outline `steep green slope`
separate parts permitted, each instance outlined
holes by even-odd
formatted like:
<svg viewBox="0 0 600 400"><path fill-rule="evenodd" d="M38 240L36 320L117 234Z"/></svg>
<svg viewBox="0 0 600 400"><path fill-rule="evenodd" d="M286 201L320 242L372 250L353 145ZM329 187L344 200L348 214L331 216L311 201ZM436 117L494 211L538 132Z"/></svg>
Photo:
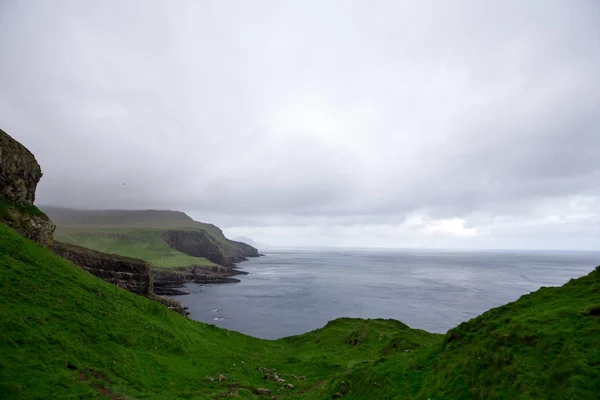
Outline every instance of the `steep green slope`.
<svg viewBox="0 0 600 400"><path fill-rule="evenodd" d="M0 223L0 398L103 398L103 392L134 398L157 399L181 399L229 398L228 393L236 393L241 398L254 398L253 390L266 387L283 398L313 398L323 381L344 371L364 359L376 357L378 346L383 347L397 332L395 321L372 321L350 320L344 323L376 331L379 338L369 348L343 342L345 333L336 329L327 329L284 341L264 341L190 320L170 311L166 307L106 283L58 257ZM262 366L277 369L280 374L305 375L307 380L285 377L296 388L282 389L282 383L263 379L264 374L257 369ZM299 355L303 342L314 343L323 340L335 346L309 346ZM214 377L224 373L229 379L225 382L205 380L205 376Z"/></svg>
<svg viewBox="0 0 600 400"><path fill-rule="evenodd" d="M545 288L458 326L444 336L411 329L396 320L337 319L318 331L275 341L260 340L187 319L156 303L111 285L74 266L0 224L0 398L13 399L102 398L167 399L257 398L257 388L268 388L281 399L327 399L336 394L346 399L461 398L598 398L600 389L600 268L585 277L572 281L560 288ZM295 388L283 388L283 383L267 379L259 367L276 368L279 375ZM226 381L214 380L220 373L228 376Z"/></svg>

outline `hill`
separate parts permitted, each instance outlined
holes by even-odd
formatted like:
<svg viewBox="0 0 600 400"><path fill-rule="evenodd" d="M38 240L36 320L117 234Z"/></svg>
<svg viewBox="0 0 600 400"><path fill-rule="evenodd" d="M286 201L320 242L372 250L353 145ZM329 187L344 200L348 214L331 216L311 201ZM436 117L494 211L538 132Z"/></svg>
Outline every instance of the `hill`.
<svg viewBox="0 0 600 400"><path fill-rule="evenodd" d="M221 230L214 225L195 221L183 212L164 210L90 210L72 209L49 206L40 207L56 224L55 238L59 241L78 245L99 251L143 259L156 268L166 268L196 266L202 267L220 265L230 266L249 257L258 256L258 251L251 246L227 239Z"/></svg>
<svg viewBox="0 0 600 400"><path fill-rule="evenodd" d="M67 230L71 227L117 227L121 226L136 227L158 227L163 228L167 227L171 228L188 227L208 225L208 224L195 223L189 216L182 212L166 210L94 210L76 209L41 205L40 208L45 210L52 220L63 229Z"/></svg>
<svg viewBox="0 0 600 400"><path fill-rule="evenodd" d="M109 284L78 268L0 224L0 397L8 399L58 398L169 399L254 398L266 388L279 398L323 399L339 396L349 399L393 398L596 398L600 390L600 268L559 288L543 288L514 302L490 311L441 335L411 329L398 321L341 319L330 322L322 329L302 335L273 341L260 340L187 319L161 305ZM293 385L292 390L263 369L276 368L278 377Z"/></svg>

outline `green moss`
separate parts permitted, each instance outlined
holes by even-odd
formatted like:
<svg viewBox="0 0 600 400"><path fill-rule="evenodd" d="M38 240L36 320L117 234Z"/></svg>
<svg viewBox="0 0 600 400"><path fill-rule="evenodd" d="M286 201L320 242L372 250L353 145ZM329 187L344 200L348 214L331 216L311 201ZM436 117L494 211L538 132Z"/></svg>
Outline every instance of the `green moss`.
<svg viewBox="0 0 600 400"><path fill-rule="evenodd" d="M22 214L26 214L26 215L43 217L47 219L48 218L46 214L34 205L26 204L18 204L12 203L0 195L0 218L8 217L11 209L15 210Z"/></svg>

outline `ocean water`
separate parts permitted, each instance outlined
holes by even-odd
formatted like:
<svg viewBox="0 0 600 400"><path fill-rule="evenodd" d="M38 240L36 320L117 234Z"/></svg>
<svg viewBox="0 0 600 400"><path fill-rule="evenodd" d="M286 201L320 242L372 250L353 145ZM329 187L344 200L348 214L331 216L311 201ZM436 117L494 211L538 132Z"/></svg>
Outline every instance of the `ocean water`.
<svg viewBox="0 0 600 400"><path fill-rule="evenodd" d="M368 250L296 250L267 252L266 256L242 263L238 266L251 274L239 277L242 282L234 284L199 285L190 283L186 286L193 294L176 297L189 308L191 318L257 337L271 339L300 334L322 327L330 320L341 317L390 318L399 320L414 328L441 333L492 308L514 300L543 286L559 286L570 280L587 274L600 264L600 253L582 252L435 251L400 250L396 251Z"/></svg>

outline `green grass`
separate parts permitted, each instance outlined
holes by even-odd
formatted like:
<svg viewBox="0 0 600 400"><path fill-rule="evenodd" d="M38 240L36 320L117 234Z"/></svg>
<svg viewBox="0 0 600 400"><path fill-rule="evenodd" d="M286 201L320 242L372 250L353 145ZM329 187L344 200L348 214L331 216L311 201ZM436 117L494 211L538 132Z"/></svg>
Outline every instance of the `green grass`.
<svg viewBox="0 0 600 400"><path fill-rule="evenodd" d="M141 399L215 399L219 398L258 399L251 391L259 387L269 388L282 399L329 399L335 393L343 394L343 399L457 399L461 398L510 399L521 398L596 399L600 389L600 269L560 288L545 288L458 326L444 336L411 329L397 320L337 319L318 331L274 341L261 340L187 319L159 304L106 283L58 257L0 224L0 399L102 399L108 393L114 398ZM263 379L264 374L257 370L259 366L276 369L295 389L280 389L281 384ZM225 374L230 378L223 383L204 379ZM306 376L306 380L297 380L287 374Z"/></svg>
<svg viewBox="0 0 600 400"><path fill-rule="evenodd" d="M408 353L409 358L385 357L370 368L355 368L347 376L334 379L353 383L346 399L366 399L374 389L378 394L375 398L510 399L600 399L600 266L590 274L570 282L559 288L544 288L522 297L517 301L491 310L449 331L442 340Z"/></svg>
<svg viewBox="0 0 600 400"><path fill-rule="evenodd" d="M95 250L118 255L142 259L148 262L151 267L160 268L186 267L191 265L202 266L214 266L215 264L203 257L195 257L187 255L169 247L161 238L162 230L156 228L116 229L100 229L96 228L86 232L75 230L69 234L65 232L56 236L56 240L77 245Z"/></svg>
<svg viewBox="0 0 600 400"><path fill-rule="evenodd" d="M220 229L214 225L195 221L184 213L175 211L157 210L77 210L47 206L43 207L48 213L57 226L55 236L57 240L104 252L142 259L146 261L154 268L169 268L186 267L191 265L206 266L214 266L214 263L202 257L192 257L171 248L161 240L161 233L167 230L203 230L210 234L224 248L234 248L233 244L228 240Z"/></svg>
<svg viewBox="0 0 600 400"><path fill-rule="evenodd" d="M9 209L13 209L17 211L21 214L36 216L47 217L46 214L34 205L26 204L17 204L10 202L0 195L0 218L8 217Z"/></svg>

